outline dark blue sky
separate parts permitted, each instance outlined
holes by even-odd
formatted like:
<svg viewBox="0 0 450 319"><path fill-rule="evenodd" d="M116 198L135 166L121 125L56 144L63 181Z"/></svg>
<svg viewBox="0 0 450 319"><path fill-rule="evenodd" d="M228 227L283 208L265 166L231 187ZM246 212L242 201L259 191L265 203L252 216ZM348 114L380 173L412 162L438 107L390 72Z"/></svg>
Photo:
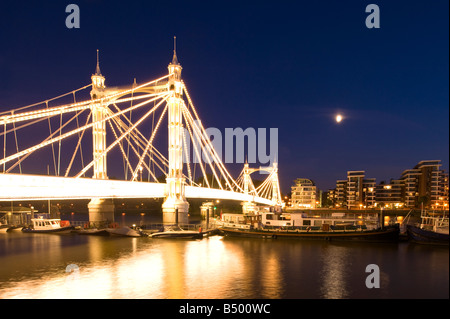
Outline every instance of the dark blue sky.
<svg viewBox="0 0 450 319"><path fill-rule="evenodd" d="M235 1L207 2L185 1L96 1L51 2L23 1L13 4L3 4L0 13L0 111L44 100L90 83L90 76L94 72L96 48L100 50L101 69L108 86L130 84L135 77L140 82L164 75L172 56L173 36L177 35L177 54L183 69L183 77L205 125L222 129L228 127L279 128L279 155L280 177L283 192L288 192L293 180L300 177L313 179L323 190L334 187L336 180L345 178L347 170L366 170L367 177L376 177L378 181L398 178L403 170L411 168L421 160L440 159L447 171L449 159L449 4L447 0L419 1ZM381 29L369 29L365 27L366 5L376 3L380 8ZM80 6L80 29L67 29L65 8L70 2ZM344 114L345 120L338 125L333 119L338 112Z"/></svg>

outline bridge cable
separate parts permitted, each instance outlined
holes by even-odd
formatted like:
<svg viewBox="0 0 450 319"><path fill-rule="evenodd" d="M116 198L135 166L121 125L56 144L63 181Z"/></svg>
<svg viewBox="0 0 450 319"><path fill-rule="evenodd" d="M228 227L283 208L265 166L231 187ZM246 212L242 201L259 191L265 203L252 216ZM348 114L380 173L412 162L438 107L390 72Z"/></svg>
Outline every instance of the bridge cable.
<svg viewBox="0 0 450 319"><path fill-rule="evenodd" d="M152 133L144 150L142 156L141 156L134 172L132 180L133 182L136 177L137 171L140 167L145 158L145 157L151 146L154 138L159 127L163 118L164 118L166 112L167 112L168 107L167 103L158 121L154 130L152 130ZM153 176L155 179L154 175Z"/></svg>
<svg viewBox="0 0 450 319"><path fill-rule="evenodd" d="M81 134L81 138L80 137L80 133L78 133L79 139L80 151L80 155L82 167L84 168L84 159L82 149L82 144L80 142L81 142L82 134L83 136L85 131ZM79 128L79 122L78 117L76 118L77 128ZM74 103L76 103L76 99L75 92L73 92ZM88 116L89 117L91 116L92 112L90 112ZM87 125L87 122L86 123Z"/></svg>
<svg viewBox="0 0 450 319"><path fill-rule="evenodd" d="M49 140L47 139L39 145L36 145L20 152L10 156L2 160L0 160L0 164L7 162L23 155L29 153L46 146L54 143L64 138L68 137L77 133L82 130L89 128L103 121L105 121L109 118L104 118L103 120L92 123L71 131L62 135L59 137L53 138ZM135 106L133 106L133 109L140 107L149 103L153 101L152 99L142 102ZM111 116L111 118L117 117L130 110L125 108L125 110L118 112ZM157 96L156 99L162 98L161 96ZM50 137L54 135L53 132ZM64 126L69 123L67 122Z"/></svg>
<svg viewBox="0 0 450 319"><path fill-rule="evenodd" d="M138 148L141 147L138 143L138 142L133 135L134 134L128 134L131 136L126 136L125 138L131 147L131 148L137 157L139 157L139 150L136 149L131 142L130 138L135 140L133 141L135 141ZM115 125L120 133L121 135L124 132L121 127L121 123L116 120L118 119L114 118L112 120ZM129 160L127 157L126 159L128 162L128 168L130 171L131 172L133 171L132 166L129 162ZM144 166L148 169L150 168L144 163ZM113 128L113 132L117 138L116 134L114 129ZM125 156L126 158L126 156L123 152L123 156ZM125 128L125 129L126 130L128 127Z"/></svg>
<svg viewBox="0 0 450 319"><path fill-rule="evenodd" d="M207 179L205 180L206 173L206 172L202 164L201 152L199 155L199 149L198 151L196 140L194 135L192 131L191 132L191 127L188 120L187 121L185 116L186 124L188 131L193 142L194 150L195 153L199 162L199 165L202 171L204 178L209 189L210 187L209 182ZM183 113L186 111L184 110L186 109L182 108ZM193 126L196 124L192 124Z"/></svg>
<svg viewBox="0 0 450 319"><path fill-rule="evenodd" d="M56 161L55 157L54 146L52 142L52 152L53 156L54 168L55 176L56 174ZM50 136L52 135L52 131L50 117L48 117L48 122L49 126ZM50 108L48 106L48 101L45 101L46 105L46 109Z"/></svg>
<svg viewBox="0 0 450 319"><path fill-rule="evenodd" d="M82 173L83 173L92 166L94 165L94 162L103 156L111 150L118 143L136 127L144 120L153 112L164 102L167 100L168 96L165 96L162 101L157 104L156 108L153 108L149 111L143 116L127 131L120 137L115 141L105 150L86 166L81 172L77 174L76 178L79 178ZM145 102L148 103L152 101L153 100L149 100ZM115 114L117 116L120 112ZM109 119L108 117L107 119L103 119L105 120Z"/></svg>
<svg viewBox="0 0 450 319"><path fill-rule="evenodd" d="M130 145L136 156L139 157L139 152L138 152L130 141L129 137L130 138L136 142L137 147L143 148L144 147L140 145L140 143L145 144L139 139L143 139L146 143L148 141L147 140L137 128L134 129L140 134L133 133L135 132L130 132L130 136L125 137L130 144ZM152 150L154 155L159 159L164 166L168 167L168 161L157 149L152 146ZM113 118L113 120L120 132L123 133L122 128L126 131L129 127L118 118ZM165 171L155 160L154 163L161 171L165 176L166 172ZM117 107L114 103L113 105ZM146 165L147 169L150 169L147 167ZM126 117L125 118L128 120Z"/></svg>
<svg viewBox="0 0 450 319"><path fill-rule="evenodd" d="M82 166L84 169L84 163L81 150L82 150L81 143L83 137L86 130L83 130L80 136L80 133L78 133L78 142L74 152L68 166L66 170L65 177L67 177L70 172L70 171L76 155L78 152L78 148L80 148L80 152L82 161ZM92 112L91 110L87 117L85 125L88 123L92 114ZM76 116L77 122L77 128L79 128L78 120L78 116ZM79 114L82 114L80 113L85 111L83 109Z"/></svg>
<svg viewBox="0 0 450 319"><path fill-rule="evenodd" d="M15 124L13 121L13 127L15 140L16 146L16 151L19 152L18 143L17 134ZM22 174L22 170L20 160L20 156L18 159L19 166L19 170L20 174ZM14 114L14 110L10 113Z"/></svg>
<svg viewBox="0 0 450 319"><path fill-rule="evenodd" d="M35 106L40 105L46 103L46 104L50 101L52 101L60 98L75 92L82 90L91 86L93 85L91 84L85 86L67 93L65 93L56 97L39 102L29 105L13 109L16 111L17 111L29 108ZM5 114L7 114L11 111L3 111L5 112L0 112L0 115Z"/></svg>

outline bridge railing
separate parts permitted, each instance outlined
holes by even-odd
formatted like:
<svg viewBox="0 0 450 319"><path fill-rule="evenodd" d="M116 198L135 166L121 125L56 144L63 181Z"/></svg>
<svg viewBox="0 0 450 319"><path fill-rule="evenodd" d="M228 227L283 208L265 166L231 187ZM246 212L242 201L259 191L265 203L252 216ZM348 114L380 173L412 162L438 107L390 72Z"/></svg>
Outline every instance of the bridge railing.
<svg viewBox="0 0 450 319"><path fill-rule="evenodd" d="M119 223L115 223L108 221L100 222L78 221L69 221L71 226L85 228L83 229L92 228L96 228L100 229L105 228L118 227L123 226ZM207 226L205 221L201 222L203 223L179 224L177 225L184 230L191 230L197 231L201 228L202 230L213 229L219 227L214 221L210 221ZM154 231L160 230L163 226L167 226L167 224L159 223L150 223L152 224L136 225L139 227L143 229L143 230Z"/></svg>

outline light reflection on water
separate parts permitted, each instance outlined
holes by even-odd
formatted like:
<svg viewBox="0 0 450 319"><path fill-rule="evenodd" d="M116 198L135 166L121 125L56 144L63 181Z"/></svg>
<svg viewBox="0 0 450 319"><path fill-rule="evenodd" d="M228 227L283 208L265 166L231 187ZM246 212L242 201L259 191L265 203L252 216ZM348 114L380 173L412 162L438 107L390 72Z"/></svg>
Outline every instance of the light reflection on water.
<svg viewBox="0 0 450 319"><path fill-rule="evenodd" d="M448 248L421 247L406 243L394 244L371 244L315 242L307 242L283 240L235 239L215 236L198 240L177 240L142 238L98 237L68 235L7 233L0 236L0 298L117 298L181 299L280 298L289 299L296 298L448 298ZM378 264L381 270L381 289L368 289L365 285L365 267L371 263ZM67 273L65 268L72 264L78 266L79 271Z"/></svg>
<svg viewBox="0 0 450 319"><path fill-rule="evenodd" d="M321 292L324 298L329 299L340 299L347 298L349 293L349 288L347 285L347 280L349 268L348 261L349 260L348 251L343 247L334 247L334 249L330 249L327 247L328 252L323 254L323 268L320 276L323 283L321 287Z"/></svg>

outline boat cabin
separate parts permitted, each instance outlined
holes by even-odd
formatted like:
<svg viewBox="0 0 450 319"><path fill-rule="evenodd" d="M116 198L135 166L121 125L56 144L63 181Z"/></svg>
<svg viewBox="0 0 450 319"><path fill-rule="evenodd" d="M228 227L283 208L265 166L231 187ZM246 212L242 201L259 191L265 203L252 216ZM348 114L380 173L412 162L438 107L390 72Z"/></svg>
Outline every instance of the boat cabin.
<svg viewBox="0 0 450 319"><path fill-rule="evenodd" d="M262 214L261 222L263 226L267 228L290 227L302 229L317 229L328 230L331 228L357 227L368 228L374 228L378 227L378 219L376 215L363 216L359 214L354 214L326 212L323 213L315 211L311 211L310 213L303 212L295 213L266 213Z"/></svg>
<svg viewBox="0 0 450 319"><path fill-rule="evenodd" d="M449 234L449 218L448 214L446 215L433 212L422 212L421 215L421 219L420 228L426 230L430 230L437 233L448 234Z"/></svg>
<svg viewBox="0 0 450 319"><path fill-rule="evenodd" d="M48 230L61 228L61 224L60 226L61 220L59 219L45 219L41 217L42 218L37 218L31 219L32 223L33 229L38 230Z"/></svg>
<svg viewBox="0 0 450 319"><path fill-rule="evenodd" d="M311 212L280 212L273 212L262 211L249 214L223 214L222 219L223 226L228 227L247 229L254 228L262 228L271 229L284 228L306 230L323 230L327 231L331 229L344 229L355 228L374 229L379 227L379 221L378 214L367 214L363 215L356 213L328 212L309 211Z"/></svg>
<svg viewBox="0 0 450 319"><path fill-rule="evenodd" d="M221 223L222 221L222 226L229 227L245 229L250 229L250 226L254 226L260 224L261 218L261 214L259 213L255 213L251 212L253 213L238 214L234 213L223 213L222 216Z"/></svg>

